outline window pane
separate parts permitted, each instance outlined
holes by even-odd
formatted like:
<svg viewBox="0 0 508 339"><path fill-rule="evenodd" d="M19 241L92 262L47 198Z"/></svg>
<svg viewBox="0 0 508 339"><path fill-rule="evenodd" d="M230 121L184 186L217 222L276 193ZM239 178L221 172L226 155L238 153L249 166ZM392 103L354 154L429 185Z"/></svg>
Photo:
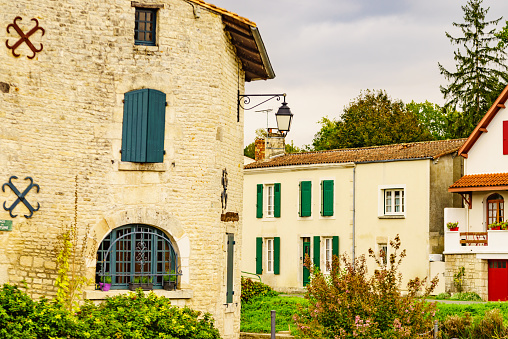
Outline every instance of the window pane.
<svg viewBox="0 0 508 339"><path fill-rule="evenodd" d="M385 212L391 212L392 210L392 200L391 196L392 192L390 191L385 191Z"/></svg>
<svg viewBox="0 0 508 339"><path fill-rule="evenodd" d="M395 198L394 209L395 212L400 212L400 191L394 191Z"/></svg>

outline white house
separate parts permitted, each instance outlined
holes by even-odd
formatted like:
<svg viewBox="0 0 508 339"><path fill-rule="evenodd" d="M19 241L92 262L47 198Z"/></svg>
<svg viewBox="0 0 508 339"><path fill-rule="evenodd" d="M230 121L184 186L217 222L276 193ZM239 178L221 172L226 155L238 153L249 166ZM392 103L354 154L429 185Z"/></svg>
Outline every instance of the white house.
<svg viewBox="0 0 508 339"><path fill-rule="evenodd" d="M449 187L449 191L461 196L464 202L464 208L445 208L445 244L447 289L454 290L453 277L464 266L465 274L463 281L464 290L476 292L486 300L508 300L508 230L490 230L491 224L506 220L504 204L504 199L508 197L508 110L504 107L508 96L508 87L506 87L476 127L458 152L464 159L464 176ZM447 231L446 222L458 222L459 226L459 231Z"/></svg>
<svg viewBox="0 0 508 339"><path fill-rule="evenodd" d="M326 272L333 254L346 254L350 257L368 253L370 247L389 256L389 241L399 234L408 254L402 267L405 279L434 275L438 272L444 273L444 263L440 260L443 249L443 207L461 206L460 197L447 192L447 187L461 176L462 159L455 154L463 144L464 139L401 144L283 155L245 165L244 176L244 221L241 271L258 274L264 282L282 291L299 290L309 282L309 271L303 267L304 254L308 254L316 265ZM374 261L369 261L369 267L374 268ZM444 291L444 283L440 288Z"/></svg>

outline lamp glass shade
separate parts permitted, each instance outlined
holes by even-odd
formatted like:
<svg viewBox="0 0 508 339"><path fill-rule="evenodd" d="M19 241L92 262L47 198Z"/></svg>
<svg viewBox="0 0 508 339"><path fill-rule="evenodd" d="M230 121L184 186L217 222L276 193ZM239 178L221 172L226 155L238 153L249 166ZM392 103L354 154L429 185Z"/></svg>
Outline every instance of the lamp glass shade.
<svg viewBox="0 0 508 339"><path fill-rule="evenodd" d="M288 132L290 129L293 115L290 110L290 108L286 105L288 104L284 102L275 115L276 115L277 125L278 130L282 132Z"/></svg>

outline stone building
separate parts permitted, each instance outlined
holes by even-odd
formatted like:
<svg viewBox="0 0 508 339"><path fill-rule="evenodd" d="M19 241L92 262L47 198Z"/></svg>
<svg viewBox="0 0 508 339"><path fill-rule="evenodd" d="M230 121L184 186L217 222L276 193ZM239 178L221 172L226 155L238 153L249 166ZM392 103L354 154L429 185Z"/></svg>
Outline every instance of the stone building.
<svg viewBox="0 0 508 339"><path fill-rule="evenodd" d="M4 207L0 213L0 283L26 281L32 297L55 296L57 236L73 224L77 227L83 264L81 272L93 282L86 289L84 297L99 301L107 296L125 292L134 279L151 279L155 293L171 298L173 303L212 313L224 338L237 338L239 333L240 265L243 169L243 111L237 112L237 94L243 91L245 81L274 78L274 74L256 25L247 19L199 0L108 0L94 1L72 0L14 1L0 0L0 161L1 198ZM163 291L163 277L168 274L177 277L177 291ZM95 288L102 275L112 276L112 287L108 293Z"/></svg>

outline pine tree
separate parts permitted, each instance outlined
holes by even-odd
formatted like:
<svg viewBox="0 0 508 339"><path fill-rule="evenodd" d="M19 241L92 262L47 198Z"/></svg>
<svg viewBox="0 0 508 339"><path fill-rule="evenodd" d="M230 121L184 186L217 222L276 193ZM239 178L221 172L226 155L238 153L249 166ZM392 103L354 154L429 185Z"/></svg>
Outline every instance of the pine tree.
<svg viewBox="0 0 508 339"><path fill-rule="evenodd" d="M497 44L498 39L495 35L495 28L489 29L489 26L495 26L502 18L486 22L486 16L490 8L482 8L482 0L468 0L466 5L462 6L464 23L453 23L453 26L460 28L464 36L454 37L446 31L446 35L452 43L463 47L463 51L459 49L453 53L456 64L456 72L450 72L439 63L440 73L452 83L445 87L440 86L441 91L447 101L446 105L454 109L460 108L461 112L457 122L461 136L467 137L495 100L508 81L508 68L504 62L507 58L503 46Z"/></svg>

